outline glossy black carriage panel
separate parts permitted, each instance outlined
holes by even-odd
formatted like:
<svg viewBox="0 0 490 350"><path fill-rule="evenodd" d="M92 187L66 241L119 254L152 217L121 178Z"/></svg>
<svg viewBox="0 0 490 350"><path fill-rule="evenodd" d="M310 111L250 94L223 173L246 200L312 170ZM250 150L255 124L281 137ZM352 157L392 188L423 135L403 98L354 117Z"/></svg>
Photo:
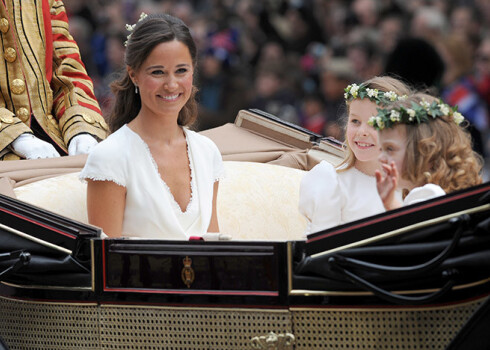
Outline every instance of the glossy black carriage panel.
<svg viewBox="0 0 490 350"><path fill-rule="evenodd" d="M186 242L172 241L124 240L105 240L101 242L103 253L103 292L114 292L172 294L221 296L262 297L285 298L287 290L286 242L215 242L193 241Z"/></svg>
<svg viewBox="0 0 490 350"><path fill-rule="evenodd" d="M427 305L437 303L447 303L490 293L490 183L478 186L353 222L310 235L305 243L304 255L295 254L300 257L293 262L292 291L307 290L309 295L357 294L369 292L385 302L404 305Z"/></svg>
<svg viewBox="0 0 490 350"><path fill-rule="evenodd" d="M51 288L92 288L91 268L92 264L92 254L90 246L90 238L96 238L100 236L100 229L67 218L10 197L0 195L0 281L42 289Z"/></svg>
<svg viewBox="0 0 490 350"><path fill-rule="evenodd" d="M428 222L432 220L443 221L445 217L477 208L490 203L490 182L443 196L404 207L359 220L348 223L309 235L304 249L307 255L321 254L345 246L362 243L366 244L377 239L382 239L385 243L390 241L388 234L396 237L396 242L404 235L398 235L396 230L405 230L424 222Z"/></svg>
<svg viewBox="0 0 490 350"><path fill-rule="evenodd" d="M38 240L77 253L80 249L80 242L82 238L92 238L99 237L101 230L93 226L87 225L32 205L28 203L0 194L0 222L9 234L18 236L24 234L33 241Z"/></svg>

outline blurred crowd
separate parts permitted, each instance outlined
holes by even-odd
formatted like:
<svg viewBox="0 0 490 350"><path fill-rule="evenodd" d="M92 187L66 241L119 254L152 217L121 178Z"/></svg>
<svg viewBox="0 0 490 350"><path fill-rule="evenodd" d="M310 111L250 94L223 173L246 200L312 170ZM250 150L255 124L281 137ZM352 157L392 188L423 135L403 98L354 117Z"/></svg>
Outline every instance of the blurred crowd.
<svg viewBox="0 0 490 350"><path fill-rule="evenodd" d="M198 129L203 130L233 121L240 109L257 108L304 127L316 133L342 140L342 121L344 113L344 88L350 83L363 81L380 74L394 74L418 88L427 88L450 104L459 106L459 110L470 122L476 151L490 157L490 0L213 0L65 0L71 31L79 45L83 60L94 83L97 97L106 116L111 103L110 83L124 66L124 43L128 34L124 25L136 23L141 13L167 12L180 18L191 28L199 49L199 65L197 71L200 109Z"/></svg>

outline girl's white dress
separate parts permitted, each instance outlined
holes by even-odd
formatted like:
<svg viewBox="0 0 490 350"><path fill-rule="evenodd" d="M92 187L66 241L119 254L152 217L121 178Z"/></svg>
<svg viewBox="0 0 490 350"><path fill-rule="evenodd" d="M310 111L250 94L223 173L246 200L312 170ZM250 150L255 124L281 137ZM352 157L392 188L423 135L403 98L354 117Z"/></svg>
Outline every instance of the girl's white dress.
<svg viewBox="0 0 490 350"><path fill-rule="evenodd" d="M122 233L123 237L137 237L179 240L185 240L192 236L201 236L206 232L211 220L214 182L219 180L224 174L224 168L221 155L217 147L209 138L184 128L191 171L191 201L183 212L175 200L169 188L160 175L156 164L147 145L139 135L125 125L95 147L89 155L85 166L80 174L80 179L111 181L126 188L126 205L124 215Z"/></svg>
<svg viewBox="0 0 490 350"><path fill-rule="evenodd" d="M444 190L440 186L433 184L426 184L426 185L412 189L403 200L403 206L414 204L419 202L424 201L437 197L442 196L446 194Z"/></svg>
<svg viewBox="0 0 490 350"><path fill-rule="evenodd" d="M331 164L323 160L303 176L300 186L299 203L299 210L307 219L308 223L305 234L321 231L345 223L380 213L385 211L382 201L377 192L375 176L366 175L353 167L343 172L337 172Z"/></svg>

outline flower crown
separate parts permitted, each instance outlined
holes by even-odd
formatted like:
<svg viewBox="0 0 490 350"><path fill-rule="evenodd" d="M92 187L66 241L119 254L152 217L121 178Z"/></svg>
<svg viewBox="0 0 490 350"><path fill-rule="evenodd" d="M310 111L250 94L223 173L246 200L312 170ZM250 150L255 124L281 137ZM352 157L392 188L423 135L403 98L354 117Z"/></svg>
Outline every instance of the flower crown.
<svg viewBox="0 0 490 350"><path fill-rule="evenodd" d="M458 125L464 121L463 115L457 111L457 106L452 107L442 102L441 100L430 103L424 100L418 103L411 101L411 107L407 108L402 106L393 109L385 108L387 109L378 108L378 114L372 117L368 120L368 124L378 130L382 130L385 128L389 128L398 123L409 124L420 124L442 116L447 116L452 117L454 122Z"/></svg>
<svg viewBox="0 0 490 350"><path fill-rule="evenodd" d="M134 25L126 24L125 26L126 30L130 32L131 32L127 37L127 39L124 44L126 46L138 22L142 21L144 19L148 16L146 13L142 12L140 15L139 19L138 19L137 23L133 24Z"/></svg>
<svg viewBox="0 0 490 350"><path fill-rule="evenodd" d="M391 91L384 92L377 89L368 88L364 83L359 85L355 84L348 85L344 90L344 97L347 102L356 99L360 99L369 98L373 102L377 104L387 104L394 101L405 98L407 96L398 96L395 92Z"/></svg>

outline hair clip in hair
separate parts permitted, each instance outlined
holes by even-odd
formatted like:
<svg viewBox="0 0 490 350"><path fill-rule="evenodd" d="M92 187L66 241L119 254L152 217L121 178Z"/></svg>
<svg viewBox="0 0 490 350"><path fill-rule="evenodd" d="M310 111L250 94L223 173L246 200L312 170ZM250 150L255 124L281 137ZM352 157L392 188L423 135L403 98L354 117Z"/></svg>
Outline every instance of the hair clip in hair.
<svg viewBox="0 0 490 350"><path fill-rule="evenodd" d="M396 123L411 124L420 124L429 121L438 117L447 116L452 117L453 121L458 125L464 121L463 115L457 111L457 106L452 107L442 102L441 100L430 103L424 100L419 103L412 102L410 107L407 108L402 106L395 108L378 108L378 114L372 117L368 120L368 124L372 126L377 130L381 130L387 127L393 127Z"/></svg>
<svg viewBox="0 0 490 350"><path fill-rule="evenodd" d="M146 13L142 12L140 15L139 19L138 19L137 23L133 24L134 25L126 24L125 26L126 30L130 32L131 32L127 37L127 39L124 44L126 46L138 22L142 21L144 19L148 16Z"/></svg>

